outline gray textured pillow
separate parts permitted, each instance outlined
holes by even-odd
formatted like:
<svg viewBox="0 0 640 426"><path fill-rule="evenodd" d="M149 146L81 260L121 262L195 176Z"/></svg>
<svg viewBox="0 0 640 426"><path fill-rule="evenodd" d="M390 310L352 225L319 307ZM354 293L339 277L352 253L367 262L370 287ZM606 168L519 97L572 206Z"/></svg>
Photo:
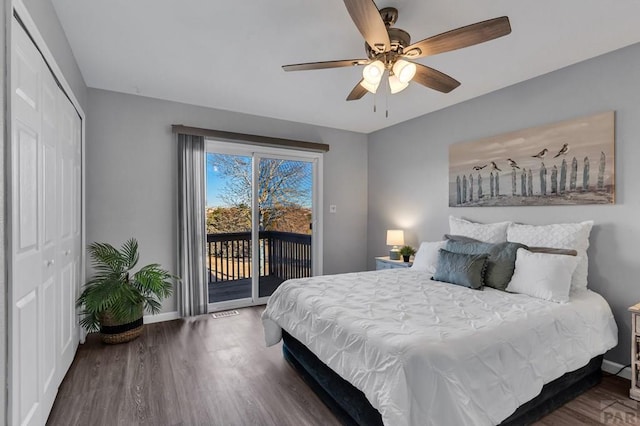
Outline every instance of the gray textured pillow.
<svg viewBox="0 0 640 426"><path fill-rule="evenodd" d="M482 241L472 238L460 235L444 234L443 239L446 240L450 240L466 242L482 242Z"/></svg>
<svg viewBox="0 0 640 426"><path fill-rule="evenodd" d="M553 254L560 255L577 256L577 251L570 249L564 249L544 247L531 247L531 246L527 248L530 252L534 253Z"/></svg>
<svg viewBox="0 0 640 426"><path fill-rule="evenodd" d="M438 263L436 271L431 280L441 281L474 289L482 289L484 282L485 269L487 262L488 254L466 254L450 252L444 249L440 249L438 255Z"/></svg>
<svg viewBox="0 0 640 426"><path fill-rule="evenodd" d="M555 254L560 255L577 256L577 251L572 249L565 249L545 247L538 247L528 246L527 250L534 253ZM459 235L444 234L443 240L451 240L463 242L473 242L482 243L482 241L468 237Z"/></svg>
<svg viewBox="0 0 640 426"><path fill-rule="evenodd" d="M444 249L455 253L472 254L478 255L483 253L488 255L484 285L504 291L508 285L513 275L515 268L516 256L518 248L528 249L524 244L508 242L493 244L489 243L461 241L449 239Z"/></svg>

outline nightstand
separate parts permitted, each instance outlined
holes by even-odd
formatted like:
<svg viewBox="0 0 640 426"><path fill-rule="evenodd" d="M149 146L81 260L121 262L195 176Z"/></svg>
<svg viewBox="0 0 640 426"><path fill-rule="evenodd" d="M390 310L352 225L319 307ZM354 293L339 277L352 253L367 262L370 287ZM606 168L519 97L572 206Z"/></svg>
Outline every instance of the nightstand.
<svg viewBox="0 0 640 426"><path fill-rule="evenodd" d="M405 263L401 260L391 260L388 256L383 257L375 257L376 263L376 270L390 269L399 268L407 268L411 266L412 262Z"/></svg>
<svg viewBox="0 0 640 426"><path fill-rule="evenodd" d="M639 303L629 308L629 310L632 314L632 322L631 326L632 332L631 334L632 338L631 364L632 384L630 391L630 398L640 401L640 325L640 303Z"/></svg>

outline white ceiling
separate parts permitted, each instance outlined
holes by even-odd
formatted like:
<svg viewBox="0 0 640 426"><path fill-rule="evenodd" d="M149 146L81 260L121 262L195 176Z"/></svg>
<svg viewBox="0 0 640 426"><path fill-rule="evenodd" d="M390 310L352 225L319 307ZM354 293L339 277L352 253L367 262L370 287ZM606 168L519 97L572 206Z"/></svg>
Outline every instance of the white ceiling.
<svg viewBox="0 0 640 426"><path fill-rule="evenodd" d="M52 0L87 85L91 87L288 120L368 133L481 95L640 41L640 0L548 0L526 1L500 0L379 0L378 7L392 6L399 9L398 27L410 32L413 42L454 28L505 15L510 17L512 33L508 36L476 46L418 60L461 81L462 85L447 95L414 84L397 95L377 95L377 113L373 113L373 96L368 95L360 101L346 102L345 98L361 76L361 67L284 73L280 66L285 64L365 57L362 37L351 21L342 0L230 0L226 2L206 0L112 0L108 1ZM385 118L385 102L388 102L389 117Z"/></svg>

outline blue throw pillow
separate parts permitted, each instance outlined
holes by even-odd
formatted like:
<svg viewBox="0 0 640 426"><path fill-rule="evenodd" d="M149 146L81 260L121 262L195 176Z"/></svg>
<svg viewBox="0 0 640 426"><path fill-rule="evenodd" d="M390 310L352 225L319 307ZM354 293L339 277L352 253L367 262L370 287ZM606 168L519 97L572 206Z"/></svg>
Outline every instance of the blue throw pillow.
<svg viewBox="0 0 640 426"><path fill-rule="evenodd" d="M484 282L484 277L488 256L487 254L469 254L455 253L444 249L440 249L438 255L438 263L435 274L431 279L463 286L474 289L482 289Z"/></svg>
<svg viewBox="0 0 640 426"><path fill-rule="evenodd" d="M445 249L452 252L466 254L488 254L485 281L485 285L500 290L505 290L512 278L515 268L516 255L519 248L527 249L527 246L519 243L507 242L493 244L481 242L472 242L468 240L449 239L446 244ZM454 235L449 238L457 238Z"/></svg>

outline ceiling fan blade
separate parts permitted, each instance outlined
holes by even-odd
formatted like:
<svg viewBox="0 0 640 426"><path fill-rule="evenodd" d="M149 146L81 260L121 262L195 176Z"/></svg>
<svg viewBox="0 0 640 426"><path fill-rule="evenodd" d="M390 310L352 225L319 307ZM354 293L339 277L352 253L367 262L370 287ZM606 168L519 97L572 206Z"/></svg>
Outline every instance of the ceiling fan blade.
<svg viewBox="0 0 640 426"><path fill-rule="evenodd" d="M366 41L373 50L379 52L386 52L390 50L390 41L386 26L382 18L378 9L373 0L344 0L345 5L354 23Z"/></svg>
<svg viewBox="0 0 640 426"><path fill-rule="evenodd" d="M452 30L420 41L409 46L404 49L404 56L412 59L430 56L467 47L488 41L507 35L511 33L511 27L508 17L504 16L499 18L492 19Z"/></svg>
<svg viewBox="0 0 640 426"><path fill-rule="evenodd" d="M417 67L416 73L412 80L427 87L447 94L460 85L461 83L448 75L434 69L418 63L414 63Z"/></svg>
<svg viewBox="0 0 640 426"><path fill-rule="evenodd" d="M316 62L296 64L287 65L281 66L286 71L301 71L308 70L327 69L334 68L355 66L360 65L366 65L371 61L367 59L351 59L349 60L338 60L332 61Z"/></svg>
<svg viewBox="0 0 640 426"><path fill-rule="evenodd" d="M361 79L356 86L355 86L346 99L347 101L358 100L362 98L368 91L362 86L361 85L363 79Z"/></svg>

